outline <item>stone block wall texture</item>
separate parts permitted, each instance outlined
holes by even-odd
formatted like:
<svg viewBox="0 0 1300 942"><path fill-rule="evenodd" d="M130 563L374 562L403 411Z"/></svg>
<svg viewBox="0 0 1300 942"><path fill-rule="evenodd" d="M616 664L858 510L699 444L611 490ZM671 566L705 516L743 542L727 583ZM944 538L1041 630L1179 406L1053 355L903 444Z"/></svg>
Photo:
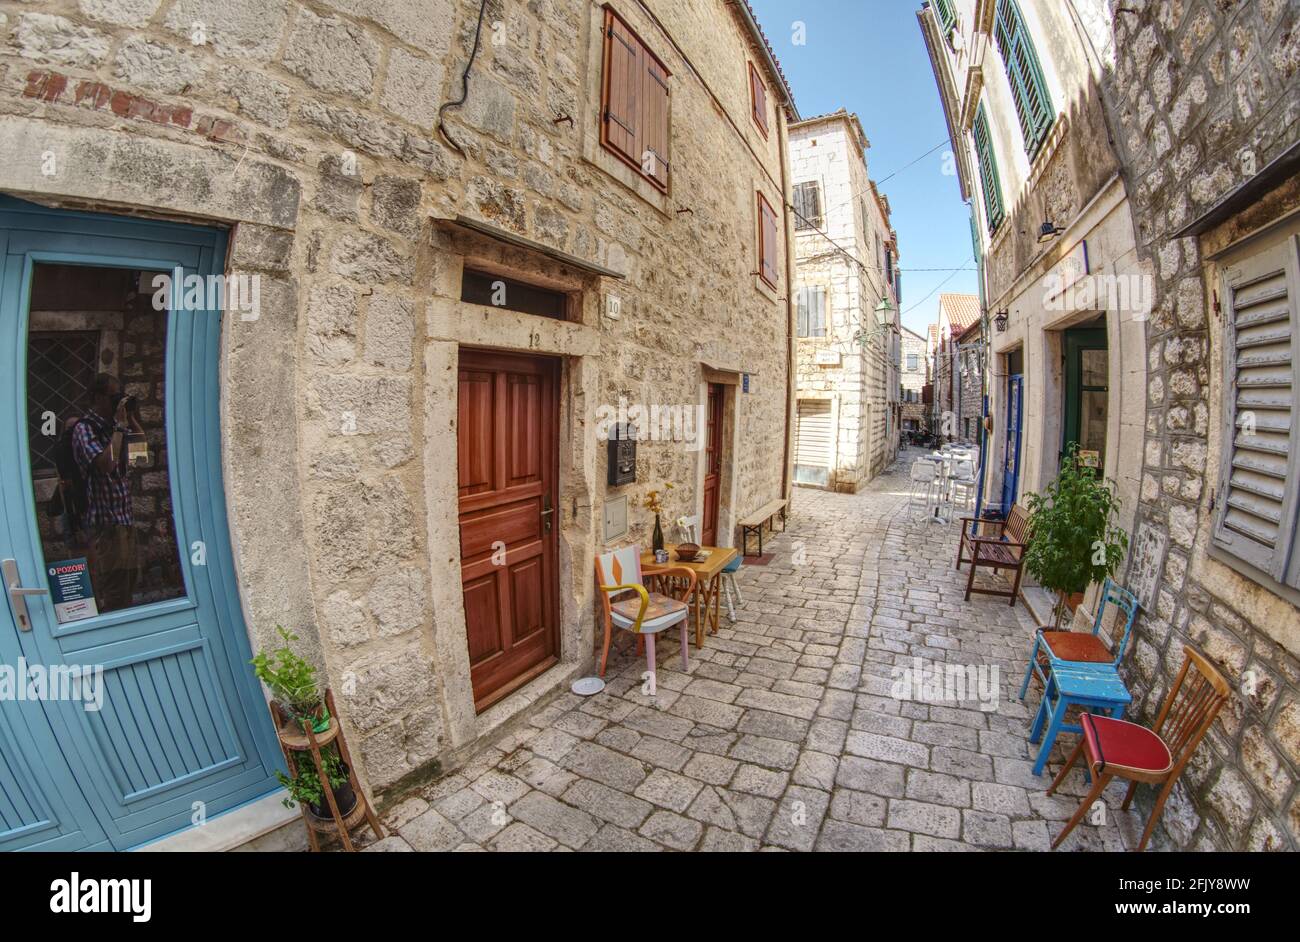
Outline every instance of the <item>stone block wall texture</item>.
<svg viewBox="0 0 1300 942"><path fill-rule="evenodd" d="M335 685L369 784L380 789L448 755L449 704L434 638L436 589L460 579L425 534L431 494L455 501L455 466L425 466L422 436L425 397L446 384L425 371L426 312L449 264L428 217L466 214L623 272L621 320L601 319L595 298L584 299L584 323L600 330L599 390L605 402L696 403L704 344L722 345L734 366L756 374L752 393L736 396L740 450L732 463L734 514L781 496L788 406L786 258L782 250L778 291L756 285L755 190L782 206L784 119L775 114L767 141L751 126L746 69L754 50L733 6L720 0L671 0L654 6L670 37L631 3L614 4L672 72L672 195L662 206L643 198L583 157L584 118L599 108L599 76L588 69L599 7L590 0L489 1L467 100L446 122L466 154L459 156L435 131L439 104L459 96L480 6L470 0L54 0L0 5L0 188L18 195L49 194L79 206L236 223L230 270L261 276L261 318L227 323L226 474L240 579L256 648L280 622L296 627ZM648 535L649 519L635 504L648 488L673 479L668 519L695 509L697 453L669 443L643 447L640 483L631 487L633 539ZM562 405L569 427L588 436L597 403L573 394ZM587 500L595 507L605 497L603 456L589 472ZM39 154L55 154L56 172L44 175ZM572 574L589 592L590 569Z"/></svg>
<svg viewBox="0 0 1300 942"><path fill-rule="evenodd" d="M1300 611L1265 588L1204 558L1212 521L1208 492L1218 486L1217 462L1207 462L1212 398L1223 394L1211 385L1211 358L1221 357L1222 322L1214 318L1203 279L1202 243L1175 234L1247 179L1295 141L1300 120L1300 6L1287 0L1177 0L1125 3L1112 20L1117 61L1104 80L1105 101L1130 195L1139 252L1156 272L1154 310L1146 326L1148 378L1146 441L1137 538L1146 547L1155 604L1140 618L1128 672L1141 719L1151 721L1181 661L1184 642L1196 644L1222 668L1236 692L1176 789L1162 820L1163 843L1176 848L1300 850L1300 659L1274 640L1295 629ZM1300 204L1294 181L1238 220L1218 242L1244 234Z"/></svg>
<svg viewBox="0 0 1300 942"><path fill-rule="evenodd" d="M928 412L922 400L923 390L928 381L928 362L925 339L905 328L901 333L901 352L900 385L905 394L901 397L901 420L904 427L911 421L916 423L915 428L919 430L927 427L929 419ZM909 356L915 356L917 365L915 370L908 370Z"/></svg>

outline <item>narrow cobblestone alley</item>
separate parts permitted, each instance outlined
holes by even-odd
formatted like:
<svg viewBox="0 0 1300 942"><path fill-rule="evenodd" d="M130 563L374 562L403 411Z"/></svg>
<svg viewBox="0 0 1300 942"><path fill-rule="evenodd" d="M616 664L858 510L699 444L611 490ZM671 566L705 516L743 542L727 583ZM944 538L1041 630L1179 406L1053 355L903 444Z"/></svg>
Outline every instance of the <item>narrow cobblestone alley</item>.
<svg viewBox="0 0 1300 942"><path fill-rule="evenodd" d="M1049 837L1074 810L1084 784L1075 771L1056 797L1044 795L1054 764L1040 780L1032 775L1027 729L1037 693L1024 706L1015 699L1032 630L1025 608L980 595L963 602L965 575L953 570L956 531L907 512L906 455L857 496L800 489L787 533L771 540L771 564L741 568L742 608L692 657L690 674L682 673L674 635L662 642L657 697L646 696L629 635L616 638L604 692L588 700L566 693L535 714L528 725L459 770L392 807L384 818L394 834L370 850L871 850L1048 849ZM963 702L941 704L893 697L897 666L911 667L917 657L925 664L971 664L998 668L998 698L984 710L974 692ZM1123 849L1117 810L1100 826L1080 826L1064 845L1068 849Z"/></svg>

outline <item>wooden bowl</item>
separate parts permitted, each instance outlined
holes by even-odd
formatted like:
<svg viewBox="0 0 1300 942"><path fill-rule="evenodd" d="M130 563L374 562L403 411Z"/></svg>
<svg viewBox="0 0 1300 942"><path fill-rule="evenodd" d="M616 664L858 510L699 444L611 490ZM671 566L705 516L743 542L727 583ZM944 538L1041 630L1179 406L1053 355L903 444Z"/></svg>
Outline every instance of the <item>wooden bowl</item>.
<svg viewBox="0 0 1300 942"><path fill-rule="evenodd" d="M689 562L695 560L700 552L700 548L697 544L691 543L682 543L675 548L676 556L679 561Z"/></svg>

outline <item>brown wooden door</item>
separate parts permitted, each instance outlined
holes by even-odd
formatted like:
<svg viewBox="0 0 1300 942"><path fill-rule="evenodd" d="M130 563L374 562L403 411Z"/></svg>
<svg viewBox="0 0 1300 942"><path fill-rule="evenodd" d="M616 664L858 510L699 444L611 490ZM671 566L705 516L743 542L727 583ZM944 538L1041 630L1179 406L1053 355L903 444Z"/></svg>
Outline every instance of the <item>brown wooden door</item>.
<svg viewBox="0 0 1300 942"><path fill-rule="evenodd" d="M479 712L554 664L558 658L558 607L556 553L558 530L557 507L558 362L549 358L462 351L459 364L458 440L459 518L463 592L475 709Z"/></svg>
<svg viewBox="0 0 1300 942"><path fill-rule="evenodd" d="M708 400L706 414L705 472L703 494L703 506L700 538L703 545L717 546L722 455L723 406L726 388L720 384L710 383L708 389Z"/></svg>

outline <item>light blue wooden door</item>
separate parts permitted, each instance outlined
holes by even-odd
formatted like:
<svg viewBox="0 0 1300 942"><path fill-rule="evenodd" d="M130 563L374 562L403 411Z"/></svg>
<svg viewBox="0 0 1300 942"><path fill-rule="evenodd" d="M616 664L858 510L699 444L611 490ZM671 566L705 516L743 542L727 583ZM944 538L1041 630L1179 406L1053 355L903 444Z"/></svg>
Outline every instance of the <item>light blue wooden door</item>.
<svg viewBox="0 0 1300 942"><path fill-rule="evenodd" d="M262 697L248 664L251 654L237 599L220 466L218 358L222 315L208 291L186 291L186 277L218 275L224 266L225 236L220 230L45 209L5 198L0 203L0 555L15 560L23 586L46 588L57 566L89 558L95 611L70 614L51 597L27 597L30 630L23 630L10 602L0 623L0 655L51 670L78 664L95 677L74 696L11 705L0 717L0 793L24 796L29 811L0 809L0 828L29 819L54 821L69 845L131 848L212 817L271 791L279 756ZM73 525L55 515L51 492L62 492L66 481L41 416L59 432L93 409L95 376L120 373L116 380L131 395L142 436L120 476L129 498L129 524ZM41 833L9 828L9 845L40 846ZM147 293L157 272L173 276L155 306Z"/></svg>
<svg viewBox="0 0 1300 942"><path fill-rule="evenodd" d="M1023 375L1015 374L1008 377L1007 415L1007 434L1004 458L1004 469L1002 503L1004 513L1009 514L1017 496L1022 432L1023 384Z"/></svg>

